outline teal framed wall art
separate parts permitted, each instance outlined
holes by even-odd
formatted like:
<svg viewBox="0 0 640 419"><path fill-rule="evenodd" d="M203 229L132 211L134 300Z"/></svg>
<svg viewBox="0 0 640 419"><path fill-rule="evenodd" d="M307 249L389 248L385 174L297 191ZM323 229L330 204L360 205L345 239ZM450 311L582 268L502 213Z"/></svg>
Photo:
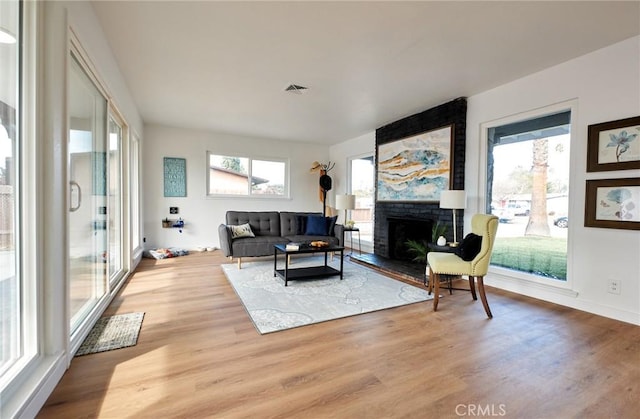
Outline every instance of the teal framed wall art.
<svg viewBox="0 0 640 419"><path fill-rule="evenodd" d="M187 197L186 182L186 159L182 158L164 157L164 197Z"/></svg>

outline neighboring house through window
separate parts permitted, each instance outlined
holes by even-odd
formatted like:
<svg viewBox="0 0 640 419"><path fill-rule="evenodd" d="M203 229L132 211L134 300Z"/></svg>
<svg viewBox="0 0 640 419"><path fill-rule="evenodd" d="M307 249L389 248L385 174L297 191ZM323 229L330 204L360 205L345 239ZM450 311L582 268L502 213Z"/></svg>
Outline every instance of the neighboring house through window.
<svg viewBox="0 0 640 419"><path fill-rule="evenodd" d="M208 152L208 196L249 196L272 197L289 197L288 162L283 159L257 159L246 157L219 155Z"/></svg>

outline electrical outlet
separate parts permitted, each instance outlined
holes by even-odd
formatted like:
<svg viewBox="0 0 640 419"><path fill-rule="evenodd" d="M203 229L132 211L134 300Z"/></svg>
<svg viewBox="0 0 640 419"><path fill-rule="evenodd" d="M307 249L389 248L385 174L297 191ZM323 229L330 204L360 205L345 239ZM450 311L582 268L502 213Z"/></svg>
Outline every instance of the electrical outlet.
<svg viewBox="0 0 640 419"><path fill-rule="evenodd" d="M620 280L610 279L608 285L608 293L619 295L621 294L621 282Z"/></svg>

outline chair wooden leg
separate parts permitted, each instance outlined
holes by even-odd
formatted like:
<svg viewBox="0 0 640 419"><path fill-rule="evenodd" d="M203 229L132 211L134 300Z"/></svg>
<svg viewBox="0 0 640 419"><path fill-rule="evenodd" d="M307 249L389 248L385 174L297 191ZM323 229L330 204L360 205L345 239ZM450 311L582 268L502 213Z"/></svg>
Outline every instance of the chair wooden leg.
<svg viewBox="0 0 640 419"><path fill-rule="evenodd" d="M432 275L432 277L434 285L434 289L433 310L437 312L437 308L439 300L439 293L440 275L436 273Z"/></svg>
<svg viewBox="0 0 640 419"><path fill-rule="evenodd" d="M469 285L471 293L473 300L477 300L477 297L475 287L475 276L471 275L469 275Z"/></svg>
<svg viewBox="0 0 640 419"><path fill-rule="evenodd" d="M428 294L430 296L433 290L434 276L435 275L432 270L430 270L429 275Z"/></svg>
<svg viewBox="0 0 640 419"><path fill-rule="evenodd" d="M483 280L483 276L479 276L477 277L478 281L478 286L481 299L487 315L490 319L493 317L488 304L484 288Z"/></svg>
<svg viewBox="0 0 640 419"><path fill-rule="evenodd" d="M238 257L237 264L238 269L241 269L241 257Z"/></svg>

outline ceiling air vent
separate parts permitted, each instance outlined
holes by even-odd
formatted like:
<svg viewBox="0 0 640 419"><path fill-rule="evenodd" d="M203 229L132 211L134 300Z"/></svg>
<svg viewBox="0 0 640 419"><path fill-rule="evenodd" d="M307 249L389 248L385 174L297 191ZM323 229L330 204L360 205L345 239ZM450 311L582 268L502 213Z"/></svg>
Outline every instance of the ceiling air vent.
<svg viewBox="0 0 640 419"><path fill-rule="evenodd" d="M285 91L288 92L298 94L302 94L304 90L307 90L308 88L303 86L294 84L291 84L285 88Z"/></svg>

